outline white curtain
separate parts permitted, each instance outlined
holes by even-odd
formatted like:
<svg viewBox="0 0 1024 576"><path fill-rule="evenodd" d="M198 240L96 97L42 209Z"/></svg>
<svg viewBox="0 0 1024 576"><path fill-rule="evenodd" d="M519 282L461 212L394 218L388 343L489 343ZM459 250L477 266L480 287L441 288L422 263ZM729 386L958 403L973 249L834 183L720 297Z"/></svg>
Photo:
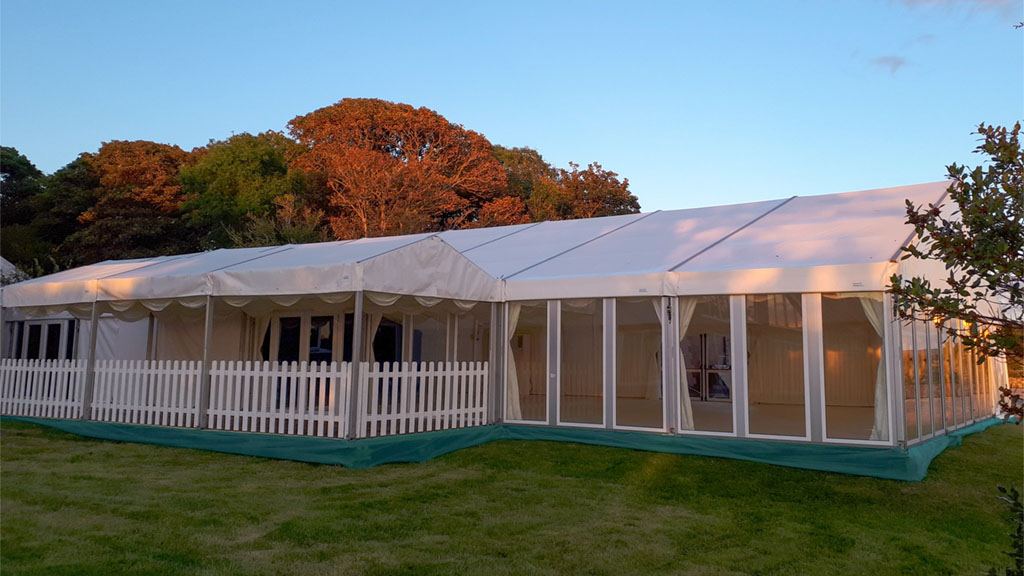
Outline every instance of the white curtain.
<svg viewBox="0 0 1024 576"><path fill-rule="evenodd" d="M659 368L659 373L657 379L648 379L648 383L645 392L645 398L650 399L661 399L663 394L662 389L662 377L661 366L658 358L656 358L656 363ZM660 299L655 299L651 301L660 326L664 325L663 313ZM660 350L660 344L661 340L659 338L659 345L656 349Z"/></svg>
<svg viewBox="0 0 1024 576"><path fill-rule="evenodd" d="M251 353L251 358L266 361L271 359L262 356L262 346L270 325L271 320L269 316L255 317L253 321L256 330L252 336L251 343L252 348ZM268 348L267 355L270 353Z"/></svg>
<svg viewBox="0 0 1024 576"><path fill-rule="evenodd" d="M378 312L372 312L367 314L367 331L364 337L365 352L363 357L367 358L371 365L376 361L373 349L373 344L376 333L383 318L383 314Z"/></svg>
<svg viewBox="0 0 1024 576"><path fill-rule="evenodd" d="M697 302L697 298L680 298L678 307L680 344L679 349L680 383L679 391L681 398L680 430L693 430L694 426L691 401L689 396L685 357L682 353L681 345L693 316Z"/></svg>
<svg viewBox="0 0 1024 576"><path fill-rule="evenodd" d="M874 400L874 422L870 440L888 440L889 436L888 423L888 409L885 372L885 351L883 343L878 368L876 374ZM865 314L880 340L884 341L884 315L881 295L871 294L873 295L858 295L861 304Z"/></svg>
<svg viewBox="0 0 1024 576"><path fill-rule="evenodd" d="M509 303L509 319L507 336L506 340L508 353L507 358L508 367L507 372L507 418L510 420L521 420L522 418L518 377L514 353L512 347L512 343L518 323L521 310L521 304L517 303Z"/></svg>

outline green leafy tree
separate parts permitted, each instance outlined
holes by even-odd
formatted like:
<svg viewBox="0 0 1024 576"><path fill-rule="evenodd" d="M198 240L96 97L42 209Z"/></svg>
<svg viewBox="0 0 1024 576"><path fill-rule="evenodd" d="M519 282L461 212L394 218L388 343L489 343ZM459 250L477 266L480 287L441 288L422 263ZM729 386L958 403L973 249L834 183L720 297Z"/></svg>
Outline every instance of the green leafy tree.
<svg viewBox="0 0 1024 576"><path fill-rule="evenodd" d="M230 241L234 247L252 247L319 242L328 240L325 224L324 212L304 205L294 195L286 194L275 199L275 209L272 213L259 216L249 215L241 227L228 230Z"/></svg>
<svg viewBox="0 0 1024 576"><path fill-rule="evenodd" d="M1019 371L1024 353L1024 224L1021 219L1024 200L1024 157L1020 145L1020 126L1018 122L1012 129L981 124L977 132L983 139L975 151L986 156L987 165L970 169L956 164L948 165L950 210L942 205L916 206L907 201L907 222L913 226L919 241L905 249L904 257L938 261L944 264L948 274L945 284L933 284L927 279L918 277L906 279L896 274L891 279L894 301L901 316L964 320L966 329L951 322L947 332L962 339L965 346L978 352L982 360L989 357L1005 358L1011 370ZM1020 402L1005 388L1001 404L1012 413L1021 414Z"/></svg>
<svg viewBox="0 0 1024 576"><path fill-rule="evenodd" d="M44 241L50 252L49 256L62 268L69 268L82 264L74 245L66 243L67 238L84 229L85 225L78 219L81 215L92 208L96 203L100 182L99 175L93 164L93 155L84 152L76 159L46 178L44 190L35 197L33 204L34 215L31 225L40 240Z"/></svg>
<svg viewBox="0 0 1024 576"><path fill-rule="evenodd" d="M298 197L305 196L306 180L302 172L288 168L289 164L306 149L282 133L269 131L256 135L242 133L221 141L211 141L198 161L193 165L184 167L179 174L186 202L182 206L187 221L202 235L204 247L225 247L231 245L230 231L240 229L248 219L270 216L276 209L275 199L288 194Z"/></svg>
<svg viewBox="0 0 1024 576"><path fill-rule="evenodd" d="M43 189L43 173L26 157L13 147L0 147L0 228L0 250L6 258L20 268L30 268L35 260L45 257L48 253L48 247L44 241L39 238L31 223L34 212L33 204L36 198Z"/></svg>

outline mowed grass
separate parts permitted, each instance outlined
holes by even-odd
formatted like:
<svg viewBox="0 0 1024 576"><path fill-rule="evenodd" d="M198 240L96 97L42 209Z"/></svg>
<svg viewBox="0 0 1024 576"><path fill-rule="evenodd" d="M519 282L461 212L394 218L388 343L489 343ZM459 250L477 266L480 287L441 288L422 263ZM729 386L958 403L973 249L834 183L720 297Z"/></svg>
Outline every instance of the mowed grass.
<svg viewBox="0 0 1024 576"><path fill-rule="evenodd" d="M1000 552L1009 548L1005 508L996 498L996 484L1022 483L1024 437L1020 425L1002 425L971 437L935 460L924 483L905 483L731 461L559 443L502 441L454 453L423 464L401 464L358 470L161 447L92 440L24 423L2 422L0 432L0 569L5 574L590 574L978 574L1003 561Z"/></svg>

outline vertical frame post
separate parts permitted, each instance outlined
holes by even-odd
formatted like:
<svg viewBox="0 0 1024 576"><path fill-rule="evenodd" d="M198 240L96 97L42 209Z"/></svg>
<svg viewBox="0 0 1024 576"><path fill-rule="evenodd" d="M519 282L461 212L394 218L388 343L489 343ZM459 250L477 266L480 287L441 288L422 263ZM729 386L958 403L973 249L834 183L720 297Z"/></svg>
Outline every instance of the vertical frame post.
<svg viewBox="0 0 1024 576"><path fill-rule="evenodd" d="M605 298L602 303L603 307L602 319L604 324L602 334L602 352L603 358L602 369L603 373L604 427L611 430L615 425L617 418L616 408L617 398L617 370L616 345L617 335L616 298Z"/></svg>
<svg viewBox="0 0 1024 576"><path fill-rule="evenodd" d="M547 381L548 401L547 420L549 425L556 426L560 416L560 368L561 332L560 328L561 310L561 300L549 300L547 310L547 342L548 346L547 357Z"/></svg>
<svg viewBox="0 0 1024 576"><path fill-rule="evenodd" d="M803 320L805 337L804 342L805 376L807 380L807 391L806 406L809 416L807 421L809 428L807 434L812 442L822 442L826 433L826 413L824 383L823 311L821 294L802 294Z"/></svg>
<svg viewBox="0 0 1024 576"><path fill-rule="evenodd" d="M98 334L99 312L98 302L94 300L92 304L92 308L90 318L90 330L89 347L87 359L85 384L83 388L81 419L86 420L90 420L92 415L92 406L95 378L96 342Z"/></svg>
<svg viewBox="0 0 1024 576"><path fill-rule="evenodd" d="M207 295L205 307L204 336L203 354L200 377L199 410L199 417L197 421L197 427L204 429L209 427L209 412L211 385L210 378L210 355L212 343L212 334L214 318L214 301L212 295Z"/></svg>
<svg viewBox="0 0 1024 576"><path fill-rule="evenodd" d="M734 429L736 436L742 438L747 436L748 402L747 348L746 327L746 307L745 296L730 296L730 316L731 336L733 349L732 370L733 377Z"/></svg>
<svg viewBox="0 0 1024 576"><path fill-rule="evenodd" d="M682 389L682 384L679 367L680 340L679 325L675 317L677 297L673 296L667 296L661 298L662 314L662 363L663 429L670 433L675 433L679 431L679 418Z"/></svg>
<svg viewBox="0 0 1024 576"><path fill-rule="evenodd" d="M363 360L364 322L364 295L362 290L356 292L354 308L353 331L351 373L348 421L348 428L345 438L358 438L359 395L360 391L361 364Z"/></svg>

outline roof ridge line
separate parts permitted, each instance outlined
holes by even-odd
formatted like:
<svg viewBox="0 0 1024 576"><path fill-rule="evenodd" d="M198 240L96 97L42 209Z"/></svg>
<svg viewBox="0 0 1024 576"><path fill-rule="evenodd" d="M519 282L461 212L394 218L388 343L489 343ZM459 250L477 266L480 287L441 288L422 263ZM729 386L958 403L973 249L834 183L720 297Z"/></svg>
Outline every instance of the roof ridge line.
<svg viewBox="0 0 1024 576"><path fill-rule="evenodd" d="M667 270L672 272L735 235L787 204L799 196L794 195L778 204L767 211L717 240L708 245Z"/></svg>
<svg viewBox="0 0 1024 576"><path fill-rule="evenodd" d="M659 209L649 213L641 215L642 216L613 229L585 241L524 268L511 274L501 277L502 280L505 280L554 259L583 246L620 230L626 227L636 223L663 211Z"/></svg>
<svg viewBox="0 0 1024 576"><path fill-rule="evenodd" d="M354 263L360 264L371 259L375 258L420 242L425 241L431 238L438 237L440 233L437 231L426 236L403 244L367 257L357 261Z"/></svg>
<svg viewBox="0 0 1024 576"><path fill-rule="evenodd" d="M283 246L280 250L276 250L247 259L210 270L202 274L205 276L212 273L239 265L290 250L295 245L289 244Z"/></svg>
<svg viewBox="0 0 1024 576"><path fill-rule="evenodd" d="M459 252L462 254L475 249L497 241L502 240L516 234L533 228L549 221L542 221L540 222L530 223L529 225L523 228L484 242L466 249L466 250Z"/></svg>

